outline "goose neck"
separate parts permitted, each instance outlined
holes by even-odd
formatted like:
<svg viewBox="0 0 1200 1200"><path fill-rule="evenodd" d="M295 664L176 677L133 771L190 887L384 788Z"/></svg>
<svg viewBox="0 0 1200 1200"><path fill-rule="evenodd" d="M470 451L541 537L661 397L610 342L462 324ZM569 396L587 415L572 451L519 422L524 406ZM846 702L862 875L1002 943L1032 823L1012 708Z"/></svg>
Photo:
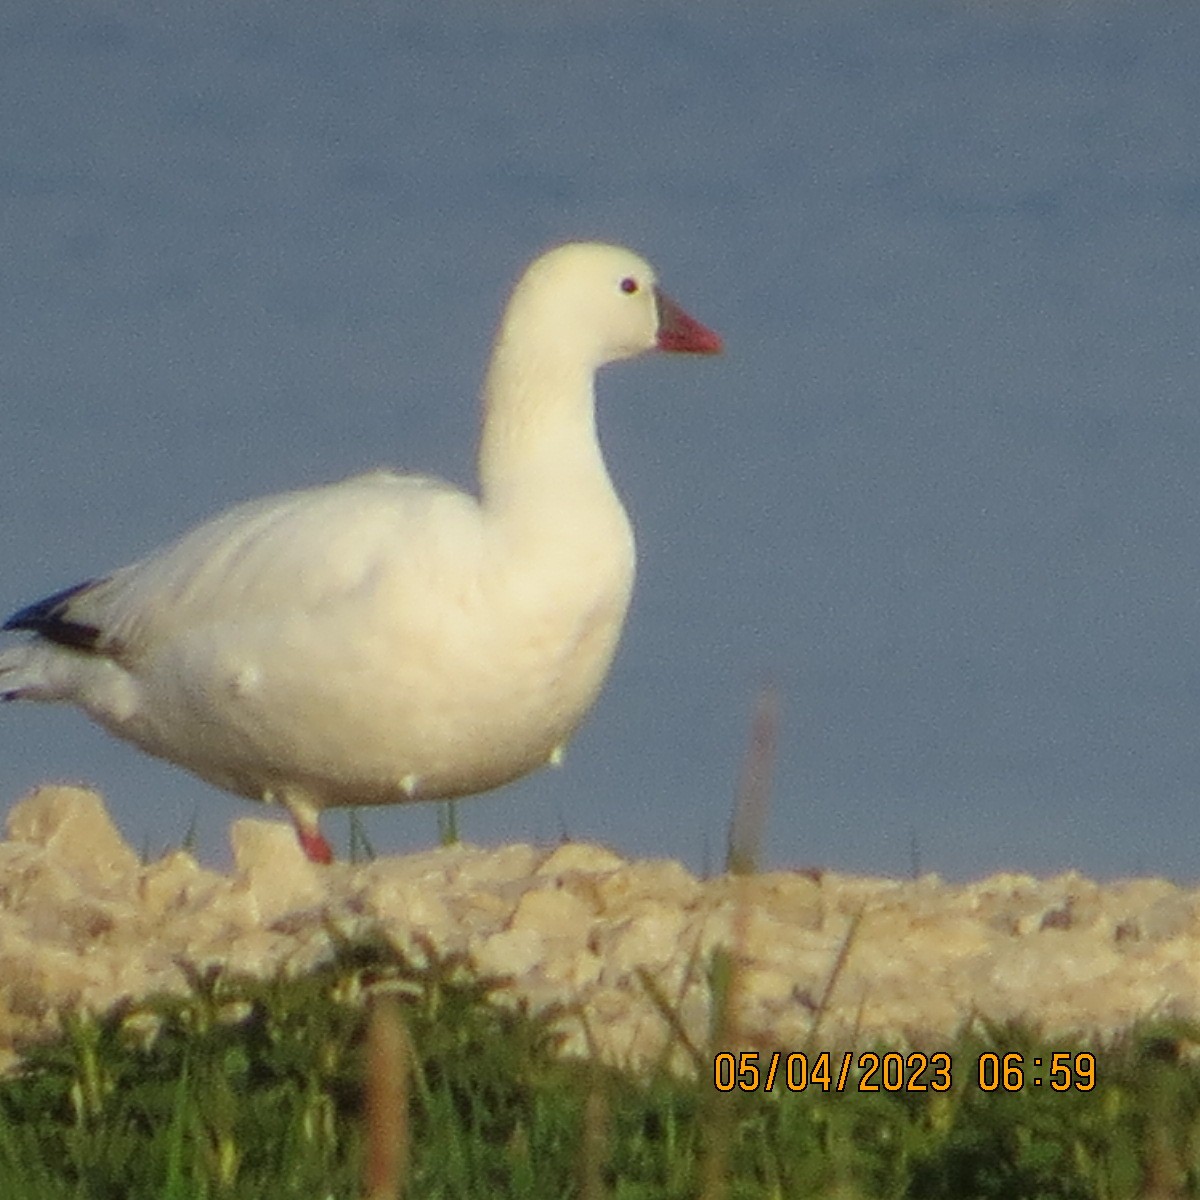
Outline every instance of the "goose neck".
<svg viewBox="0 0 1200 1200"><path fill-rule="evenodd" d="M577 493L611 488L596 435L593 371L550 354L513 356L500 347L485 382L483 424L479 455L481 498L486 509L526 500L540 504L564 503Z"/></svg>

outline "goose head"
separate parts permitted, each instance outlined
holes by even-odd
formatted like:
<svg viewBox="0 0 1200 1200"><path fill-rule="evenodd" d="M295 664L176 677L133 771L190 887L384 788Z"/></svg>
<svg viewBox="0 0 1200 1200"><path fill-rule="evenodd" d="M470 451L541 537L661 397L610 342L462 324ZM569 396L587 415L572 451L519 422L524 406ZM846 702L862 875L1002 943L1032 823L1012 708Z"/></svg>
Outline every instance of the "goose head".
<svg viewBox="0 0 1200 1200"><path fill-rule="evenodd" d="M537 341L546 349L567 355L589 370L654 349L666 351L711 354L723 348L719 336L694 319L659 288L654 270L644 259L624 247L595 243L568 243L544 253L527 270L512 293L504 324L504 334Z"/></svg>

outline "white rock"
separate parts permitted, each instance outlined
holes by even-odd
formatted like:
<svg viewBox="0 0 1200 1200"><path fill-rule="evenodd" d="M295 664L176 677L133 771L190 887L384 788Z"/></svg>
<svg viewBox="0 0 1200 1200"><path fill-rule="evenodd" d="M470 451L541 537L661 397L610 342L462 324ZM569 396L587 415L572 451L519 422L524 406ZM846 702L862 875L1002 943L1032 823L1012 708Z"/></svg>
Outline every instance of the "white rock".
<svg viewBox="0 0 1200 1200"><path fill-rule="evenodd" d="M536 869L536 875L559 876L574 872L596 875L617 870L625 865L625 860L605 848L584 843L567 842L560 846L543 859Z"/></svg>
<svg viewBox="0 0 1200 1200"><path fill-rule="evenodd" d="M503 978L519 978L541 965L546 955L546 943L542 934L532 928L502 931L484 939L472 939L470 950L472 962L482 975Z"/></svg>
<svg viewBox="0 0 1200 1200"><path fill-rule="evenodd" d="M445 847L353 867L315 868L300 854L288 830L267 822L239 822L234 831L237 869L231 877L206 869L179 850L143 867L113 829L97 796L76 788L46 788L24 799L9 816L9 840L0 844L0 1065L11 1061L14 1039L54 1030L62 1005L100 1010L124 998L187 988L180 960L267 975L307 970L331 955L330 921L347 937L378 931L415 956L467 951L476 971L512 981L501 991L508 1003L565 1009L566 1053L599 1053L606 1062L644 1067L665 1058L680 1070L692 1069L676 1026L700 1049L706 1048L713 1001L708 975L716 950L727 952L736 970L728 1029L757 1044L854 1049L881 1038L935 1049L970 1019L1033 1021L1048 1031L1116 1033L1144 1014L1200 1019L1200 894L1163 880L1127 880L1102 887L1071 872L1046 881L1012 874L964 885L785 873L701 882L676 863L625 863L607 850L574 844L553 849Z"/></svg>
<svg viewBox="0 0 1200 1200"><path fill-rule="evenodd" d="M294 910L319 906L327 900L333 875L329 868L321 868L307 859L291 829L278 822L247 819L234 821L231 831L231 842L239 878L235 886L252 900L264 924L269 925Z"/></svg>
<svg viewBox="0 0 1200 1200"><path fill-rule="evenodd" d="M545 938L563 942L573 946L581 946L586 942L591 931L594 913L592 908L575 894L562 888L538 887L527 890L517 904L509 926L514 930L530 929L541 933Z"/></svg>
<svg viewBox="0 0 1200 1200"><path fill-rule="evenodd" d="M124 891L131 887L140 863L111 821L100 797L88 789L64 785L38 787L15 804L8 814L6 828L9 840L43 847L56 862L88 883Z"/></svg>

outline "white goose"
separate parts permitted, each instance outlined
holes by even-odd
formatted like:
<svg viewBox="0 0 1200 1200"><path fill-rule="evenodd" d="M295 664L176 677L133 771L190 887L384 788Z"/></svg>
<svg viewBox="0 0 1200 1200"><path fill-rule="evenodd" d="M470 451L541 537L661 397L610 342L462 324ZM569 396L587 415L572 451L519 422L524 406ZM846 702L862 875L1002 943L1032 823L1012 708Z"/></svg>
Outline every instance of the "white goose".
<svg viewBox="0 0 1200 1200"><path fill-rule="evenodd" d="M108 731L233 793L286 806L308 858L327 863L333 855L317 824L322 808L454 797L492 789L555 759L597 696L615 651L631 592L635 558L632 531L605 467L595 430L593 375L601 365L652 349L715 354L722 343L659 290L651 266L627 249L597 244L568 244L538 257L516 285L499 329L484 387L478 498L432 478L379 471L239 505L136 563L23 608L2 626L35 636L0 653L0 698L74 703Z"/></svg>

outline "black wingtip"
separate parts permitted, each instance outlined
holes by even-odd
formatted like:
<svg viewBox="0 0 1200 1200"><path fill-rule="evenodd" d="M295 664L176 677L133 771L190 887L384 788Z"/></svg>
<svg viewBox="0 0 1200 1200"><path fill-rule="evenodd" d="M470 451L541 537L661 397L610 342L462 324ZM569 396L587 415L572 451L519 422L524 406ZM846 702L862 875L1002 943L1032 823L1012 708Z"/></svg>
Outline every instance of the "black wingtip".
<svg viewBox="0 0 1200 1200"><path fill-rule="evenodd" d="M67 612L71 599L92 587L99 581L89 580L61 591L21 609L6 620L1 628L8 631L30 631L47 640L63 646L82 651L94 651L98 649L101 635L99 628L93 625L69 619Z"/></svg>

